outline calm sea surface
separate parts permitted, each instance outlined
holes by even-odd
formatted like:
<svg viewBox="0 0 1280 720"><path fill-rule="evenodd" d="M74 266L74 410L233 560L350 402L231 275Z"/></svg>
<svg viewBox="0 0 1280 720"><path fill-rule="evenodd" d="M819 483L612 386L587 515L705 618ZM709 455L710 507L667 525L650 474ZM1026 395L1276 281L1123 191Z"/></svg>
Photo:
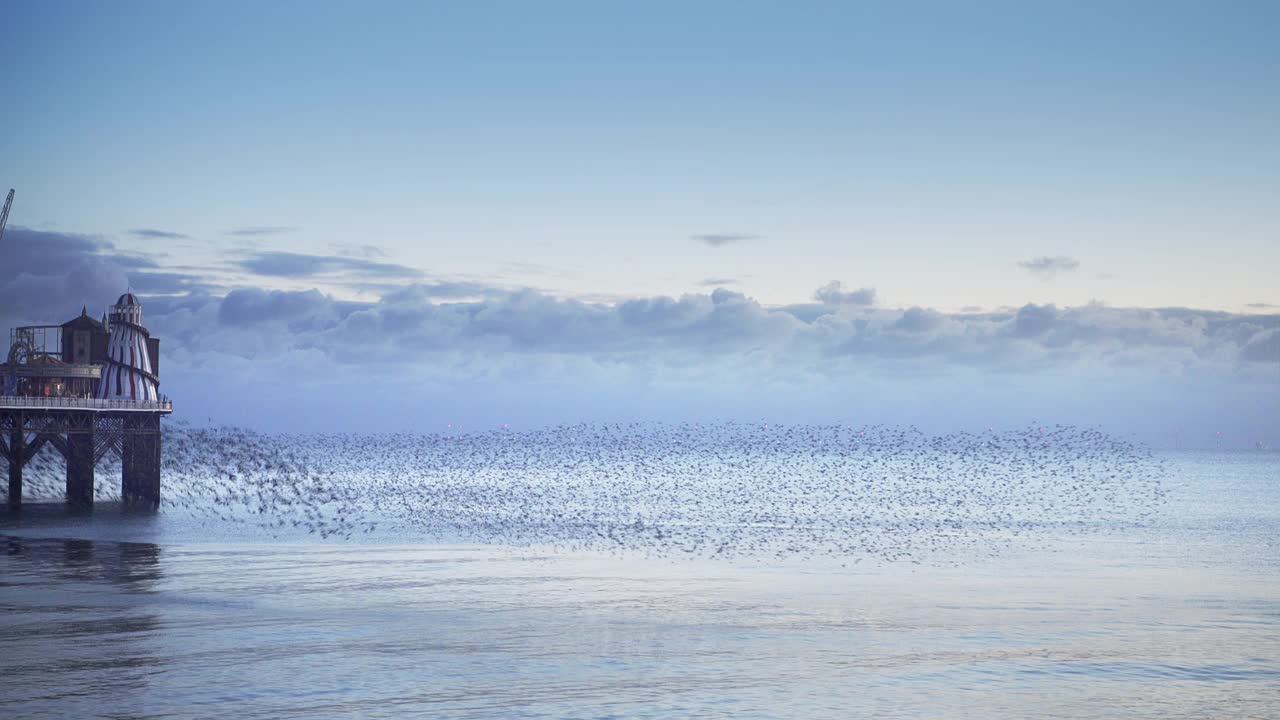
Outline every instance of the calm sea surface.
<svg viewBox="0 0 1280 720"><path fill-rule="evenodd" d="M426 544L406 534L376 533L351 539L281 538L168 512L130 517L104 505L88 519L36 508L0 520L0 718L322 717L559 718L1029 718L1033 717L1280 718L1280 453L1167 453L1166 499L1150 523L1038 538L988 558L976 553L952 562L844 562L839 558L730 561L573 553L548 548Z"/></svg>

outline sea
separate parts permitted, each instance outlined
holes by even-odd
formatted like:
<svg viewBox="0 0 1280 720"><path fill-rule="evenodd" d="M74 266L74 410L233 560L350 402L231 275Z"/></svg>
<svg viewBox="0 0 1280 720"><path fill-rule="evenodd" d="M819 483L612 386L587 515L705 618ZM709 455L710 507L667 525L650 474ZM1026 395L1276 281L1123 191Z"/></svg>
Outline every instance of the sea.
<svg viewBox="0 0 1280 720"><path fill-rule="evenodd" d="M36 504L0 516L0 718L863 718L1280 718L1280 453L1259 451L1159 451L1161 501L1140 519L1073 529L1012 523L999 552L909 554L773 553L766 556L665 552L651 535L641 549L528 539L518 542L415 536L412 526L330 535L282 532L171 507L140 514L103 501L88 515ZM942 533L937 525L920 523L884 531L902 534ZM928 547L928 536L895 541L901 547ZM169 471L166 487L183 482Z"/></svg>

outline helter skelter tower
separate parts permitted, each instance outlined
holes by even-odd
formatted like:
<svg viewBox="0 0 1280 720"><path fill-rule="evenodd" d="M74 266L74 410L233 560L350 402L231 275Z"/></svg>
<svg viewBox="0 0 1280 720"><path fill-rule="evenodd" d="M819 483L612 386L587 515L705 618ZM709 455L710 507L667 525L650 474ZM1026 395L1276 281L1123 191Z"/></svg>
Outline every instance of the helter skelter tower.
<svg viewBox="0 0 1280 720"><path fill-rule="evenodd" d="M158 377L153 371L147 346L150 334L142 323L142 309L135 295L126 292L110 310L109 323L111 332L108 344L106 361L99 386L98 397L102 399L141 402L159 402Z"/></svg>

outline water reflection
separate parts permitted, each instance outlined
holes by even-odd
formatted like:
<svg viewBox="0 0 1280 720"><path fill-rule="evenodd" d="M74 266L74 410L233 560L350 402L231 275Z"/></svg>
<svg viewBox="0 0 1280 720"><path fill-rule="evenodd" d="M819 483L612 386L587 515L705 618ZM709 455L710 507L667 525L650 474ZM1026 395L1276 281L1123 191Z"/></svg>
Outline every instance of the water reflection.
<svg viewBox="0 0 1280 720"><path fill-rule="evenodd" d="M149 592L162 577L160 546L152 543L132 542L108 542L80 539L39 539L3 536L7 557L13 563L6 566L5 580L11 583L16 578L53 576L66 580L109 583L133 592Z"/></svg>
<svg viewBox="0 0 1280 720"><path fill-rule="evenodd" d="M4 615L0 625L0 678L0 717L90 717L102 711L102 697L111 697L112 712L139 710L145 706L151 675L164 668L165 659L155 648L155 639L164 626L160 612L144 599L164 579L160 546L148 543L121 543L74 539L35 539L3 536L4 553L0 556L0 607Z"/></svg>

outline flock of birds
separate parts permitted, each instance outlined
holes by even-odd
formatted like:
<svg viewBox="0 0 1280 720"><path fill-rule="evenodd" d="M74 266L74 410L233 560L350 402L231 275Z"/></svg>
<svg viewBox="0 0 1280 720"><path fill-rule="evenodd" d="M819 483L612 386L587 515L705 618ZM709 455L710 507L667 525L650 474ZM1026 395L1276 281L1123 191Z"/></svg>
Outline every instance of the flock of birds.
<svg viewBox="0 0 1280 720"><path fill-rule="evenodd" d="M176 424L165 426L162 511L211 522L253 526L273 537L312 536L328 540L362 536L669 556L748 558L831 556L846 562L958 562L1051 538L1149 522L1163 501L1164 463L1145 448L1095 429L1061 425L929 435L913 427L826 425L774 425L723 422L708 424L577 424L534 430L412 435L273 435L233 428L197 428ZM57 495L62 462L55 457L28 470L30 494ZM118 489L109 468L99 467L98 497L110 500Z"/></svg>

